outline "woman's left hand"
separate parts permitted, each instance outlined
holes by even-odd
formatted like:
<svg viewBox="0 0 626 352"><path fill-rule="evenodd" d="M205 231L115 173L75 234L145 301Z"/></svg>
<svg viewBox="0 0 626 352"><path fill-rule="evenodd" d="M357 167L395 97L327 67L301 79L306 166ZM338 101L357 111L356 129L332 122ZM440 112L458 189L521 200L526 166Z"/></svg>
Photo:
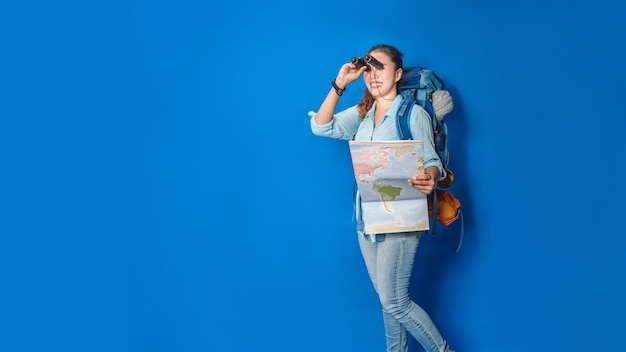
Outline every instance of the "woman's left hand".
<svg viewBox="0 0 626 352"><path fill-rule="evenodd" d="M407 181L419 191L425 194L429 194L433 192L436 186L436 182L435 177L428 173L424 172L421 172L412 178Z"/></svg>

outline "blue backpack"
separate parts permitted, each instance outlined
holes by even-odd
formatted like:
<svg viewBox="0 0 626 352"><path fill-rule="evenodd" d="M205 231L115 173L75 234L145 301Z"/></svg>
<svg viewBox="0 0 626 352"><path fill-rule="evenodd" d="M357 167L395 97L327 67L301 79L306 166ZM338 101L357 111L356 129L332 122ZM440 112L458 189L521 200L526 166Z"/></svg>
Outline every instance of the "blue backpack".
<svg viewBox="0 0 626 352"><path fill-rule="evenodd" d="M437 116L432 101L434 93L438 91L447 92L443 81L431 70L420 67L406 67L404 71L403 75L399 83L400 93L404 99L398 111L397 120L397 131L400 139L411 140L412 136L409 125L409 120L414 104L418 104L427 111L431 118L434 135L435 148L442 162L444 169L448 169L449 155L447 145L447 126L442 116ZM449 98L450 105L449 110L445 111L446 115L452 108L452 102ZM451 184L443 188L448 188Z"/></svg>
<svg viewBox="0 0 626 352"><path fill-rule="evenodd" d="M415 66L413 67L405 67L403 75L399 83L399 92L404 98L397 114L397 132L400 139L409 140L413 139L409 124L411 112L416 103L427 111L431 118L434 135L434 141L435 147L447 175L444 180L439 181L436 189L429 198L429 210L431 218L432 228L431 232L434 236L436 232L436 221L446 226L460 218L463 223L460 202L452 193L443 189L450 187L454 181L454 175L448 166L449 160L449 153L447 145L448 131L444 116L453 109L452 100L442 80L431 70ZM457 252L460 248L463 236L463 224L461 224L461 239Z"/></svg>

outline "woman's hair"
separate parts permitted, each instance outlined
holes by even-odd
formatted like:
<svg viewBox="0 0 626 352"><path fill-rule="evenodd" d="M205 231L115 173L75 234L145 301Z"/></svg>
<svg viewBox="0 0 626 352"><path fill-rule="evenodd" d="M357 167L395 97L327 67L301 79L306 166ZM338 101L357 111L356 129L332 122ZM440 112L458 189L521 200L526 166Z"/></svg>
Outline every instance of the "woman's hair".
<svg viewBox="0 0 626 352"><path fill-rule="evenodd" d="M394 63L396 71L399 68L403 68L402 53L396 48L390 45L383 44L379 44L374 46L368 50L367 55L374 51L379 51L383 52L388 55L391 60ZM364 118L367 112L372 106L374 102L374 98L368 89L365 89L363 96L360 103L356 106L359 112L359 116L362 120Z"/></svg>

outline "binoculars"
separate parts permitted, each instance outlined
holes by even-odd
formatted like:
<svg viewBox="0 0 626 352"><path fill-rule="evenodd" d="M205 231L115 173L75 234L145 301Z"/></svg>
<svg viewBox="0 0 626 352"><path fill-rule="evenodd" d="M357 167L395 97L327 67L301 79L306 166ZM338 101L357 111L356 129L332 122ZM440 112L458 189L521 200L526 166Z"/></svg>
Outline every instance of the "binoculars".
<svg viewBox="0 0 626 352"><path fill-rule="evenodd" d="M371 69L371 65L378 69L383 69L384 65L370 55L366 55L365 57L361 58L357 57L353 57L351 62L355 65L357 69L359 69L364 66L367 66L366 71L370 71Z"/></svg>

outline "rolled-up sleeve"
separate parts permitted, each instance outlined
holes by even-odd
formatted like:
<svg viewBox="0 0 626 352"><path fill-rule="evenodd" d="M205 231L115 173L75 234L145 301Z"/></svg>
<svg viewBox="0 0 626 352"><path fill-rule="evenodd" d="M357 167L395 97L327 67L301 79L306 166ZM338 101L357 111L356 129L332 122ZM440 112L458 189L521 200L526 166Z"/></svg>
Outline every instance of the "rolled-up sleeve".
<svg viewBox="0 0 626 352"><path fill-rule="evenodd" d="M353 138L359 127L360 122L359 115L357 108L354 106L335 114L333 119L328 123L323 125L317 124L315 120L316 112L310 111L308 114L310 118L311 131L318 136L326 137L345 140L349 140Z"/></svg>
<svg viewBox="0 0 626 352"><path fill-rule="evenodd" d="M419 105L415 105L412 110L411 119L411 130L414 140L420 140L424 142L424 167L427 168L431 166L435 166L439 169L440 179L445 178L446 174L441 161L435 149L434 144L432 121L427 112Z"/></svg>

